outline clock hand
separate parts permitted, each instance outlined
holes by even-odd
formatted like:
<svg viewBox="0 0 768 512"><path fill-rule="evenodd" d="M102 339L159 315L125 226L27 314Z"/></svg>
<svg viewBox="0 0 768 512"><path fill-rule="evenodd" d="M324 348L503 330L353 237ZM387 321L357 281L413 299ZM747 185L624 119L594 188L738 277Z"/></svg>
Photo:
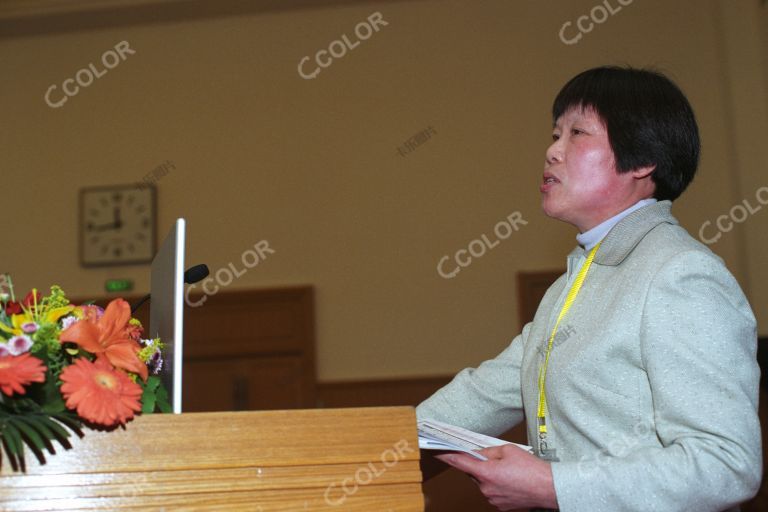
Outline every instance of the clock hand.
<svg viewBox="0 0 768 512"><path fill-rule="evenodd" d="M96 225L90 224L88 228L89 231L101 232L104 231L117 229L117 226L113 223L109 223L111 224L100 225Z"/></svg>
<svg viewBox="0 0 768 512"><path fill-rule="evenodd" d="M120 208L116 206L114 209L114 228L119 230L122 226L122 221L120 215Z"/></svg>

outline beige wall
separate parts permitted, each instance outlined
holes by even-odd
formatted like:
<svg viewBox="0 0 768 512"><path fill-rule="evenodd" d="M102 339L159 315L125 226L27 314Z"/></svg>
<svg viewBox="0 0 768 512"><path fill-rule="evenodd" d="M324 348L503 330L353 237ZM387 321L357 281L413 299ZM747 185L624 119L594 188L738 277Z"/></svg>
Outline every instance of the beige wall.
<svg viewBox="0 0 768 512"><path fill-rule="evenodd" d="M214 270L236 261L259 240L268 240L276 253L233 283L231 289L307 283L317 287L318 374L323 380L449 373L499 352L518 331L515 277L517 271L562 268L576 231L541 215L537 187L550 134L549 107L560 85L580 70L607 62L657 66L668 72L687 93L697 113L705 146L699 177L674 208L680 220L692 233L736 204L766 183L764 158L766 87L762 70L766 56L766 13L754 2L636 0L570 46L557 37L561 26L599 4L594 0L544 2L503 0L478 2L462 1L369 2L201 19L0 38L0 168L4 222L0 270L11 272L20 288L60 283L72 296L100 295L106 277L133 277L142 292L148 287L148 267L81 269L77 256L77 192L82 186L133 183L166 159L177 167L159 182L159 228L164 233L178 215L188 218L188 263L205 262ZM712 245L748 291L763 333L768 333L768 293L765 289L766 207ZM47 88L64 80L124 39L137 53L56 110L42 100ZM378 10L389 24L310 81L298 77L298 59L321 49ZM459 251L516 210L529 223L452 279L442 279L435 270L439 258ZM405 158L396 153L397 145L430 125L437 134Z"/></svg>

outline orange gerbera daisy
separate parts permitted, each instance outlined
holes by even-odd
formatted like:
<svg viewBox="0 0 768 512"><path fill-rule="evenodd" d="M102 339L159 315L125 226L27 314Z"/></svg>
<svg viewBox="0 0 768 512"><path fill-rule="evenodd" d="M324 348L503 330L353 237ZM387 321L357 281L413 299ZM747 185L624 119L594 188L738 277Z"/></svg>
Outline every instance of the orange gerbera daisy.
<svg viewBox="0 0 768 512"><path fill-rule="evenodd" d="M141 410L140 398L142 394L141 387L130 379L125 373L112 367L105 359L99 358L95 362L91 362L84 358L78 358L74 363L68 366L61 372L60 377L62 382L61 391L69 409L76 409L78 415L90 422L106 426L112 426L118 423L123 424Z"/></svg>
<svg viewBox="0 0 768 512"><path fill-rule="evenodd" d="M14 392L20 394L25 394L24 386L34 382L44 382L46 369L41 360L27 353L16 356L6 356L0 357L0 390L8 396L12 396Z"/></svg>
<svg viewBox="0 0 768 512"><path fill-rule="evenodd" d="M105 357L114 367L123 369L136 373L146 380L148 376L147 366L137 356L140 347L136 341L130 338L127 327L130 320L130 305L122 299L116 299L111 301L100 318L87 317L74 323L62 332L59 338L61 342L72 342L77 344L85 350L100 357Z"/></svg>

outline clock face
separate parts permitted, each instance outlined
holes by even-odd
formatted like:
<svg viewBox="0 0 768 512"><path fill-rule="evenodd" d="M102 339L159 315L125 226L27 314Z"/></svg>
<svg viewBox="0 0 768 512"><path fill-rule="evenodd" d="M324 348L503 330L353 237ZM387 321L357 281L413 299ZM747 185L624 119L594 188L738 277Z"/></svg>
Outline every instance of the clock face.
<svg viewBox="0 0 768 512"><path fill-rule="evenodd" d="M82 265L90 266L132 264L149 262L154 258L156 235L156 189L152 186L120 186L85 188L80 190L80 252Z"/></svg>

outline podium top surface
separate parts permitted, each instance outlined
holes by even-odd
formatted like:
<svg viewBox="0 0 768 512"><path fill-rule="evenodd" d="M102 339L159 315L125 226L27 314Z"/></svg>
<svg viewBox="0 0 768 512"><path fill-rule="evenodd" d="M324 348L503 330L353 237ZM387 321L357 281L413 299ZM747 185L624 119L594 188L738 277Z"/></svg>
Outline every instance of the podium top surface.
<svg viewBox="0 0 768 512"><path fill-rule="evenodd" d="M0 472L0 509L13 510L133 509L137 507L156 509L235 510L256 510L260 512L300 510L335 510L352 511L389 510L399 512L423 510L415 411L412 407L380 407L372 408L289 410L285 411L155 414L138 417L124 428L109 432L86 430L84 438L72 440L72 450L59 450L42 465L28 451L26 473L13 473L6 459Z"/></svg>
<svg viewBox="0 0 768 512"><path fill-rule="evenodd" d="M46 464L40 465L32 453L27 452L27 474L53 474L128 471L190 469L255 466L279 466L303 464L333 464L368 460L401 441L416 449L407 460L418 460L418 447L414 409L410 407L374 407L366 408L223 412L143 415L123 427L110 431L85 430L83 439L71 438L73 448L65 451L56 444L57 454L52 456L46 452ZM13 473L4 459L0 476L19 476L24 473Z"/></svg>

